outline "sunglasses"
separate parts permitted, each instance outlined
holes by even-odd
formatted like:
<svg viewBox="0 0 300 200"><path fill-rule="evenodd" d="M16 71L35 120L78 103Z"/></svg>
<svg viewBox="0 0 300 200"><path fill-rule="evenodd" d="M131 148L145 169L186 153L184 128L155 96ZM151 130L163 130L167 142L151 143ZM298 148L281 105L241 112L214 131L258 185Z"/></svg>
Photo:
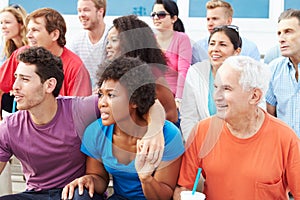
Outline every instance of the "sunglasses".
<svg viewBox="0 0 300 200"><path fill-rule="evenodd" d="M151 18L154 18L156 15L158 19L164 19L167 15L171 15L170 14L165 12L166 11L159 11L157 12L153 12L150 14Z"/></svg>
<svg viewBox="0 0 300 200"><path fill-rule="evenodd" d="M17 4L13 4L9 6L12 7L16 9L20 9L20 6Z"/></svg>
<svg viewBox="0 0 300 200"><path fill-rule="evenodd" d="M235 32L239 33L239 27L234 25L223 25L221 26L216 26L213 30L215 31L225 29L225 28L234 30Z"/></svg>

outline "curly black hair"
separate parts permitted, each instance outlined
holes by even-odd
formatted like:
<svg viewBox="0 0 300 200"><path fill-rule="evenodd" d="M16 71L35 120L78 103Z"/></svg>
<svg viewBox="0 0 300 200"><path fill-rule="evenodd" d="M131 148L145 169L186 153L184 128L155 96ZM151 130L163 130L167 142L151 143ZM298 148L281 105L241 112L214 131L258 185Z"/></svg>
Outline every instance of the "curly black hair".
<svg viewBox="0 0 300 200"><path fill-rule="evenodd" d="M54 97L58 97L64 78L63 68L63 64L60 58L54 55L49 51L42 47L31 47L23 51L18 55L18 59L19 61L27 64L31 64L36 66L36 71L35 69L36 74L40 77L41 81L41 83L44 83L47 79L52 78L56 78L57 82L56 86L53 92Z"/></svg>
<svg viewBox="0 0 300 200"><path fill-rule="evenodd" d="M135 15L129 15L125 16L119 17L113 20L113 25L119 33L120 37L120 45L122 54L131 57L139 57L143 61L151 65L159 68L163 73L167 69L166 67L167 65L165 55L159 47L154 33L147 23L141 20Z"/></svg>
<svg viewBox="0 0 300 200"><path fill-rule="evenodd" d="M109 80L119 81L121 85L127 89L128 93L129 102L137 105L137 115L142 118L144 114L148 112L150 107L154 104L155 100L155 82L149 65L143 62L138 58L122 56L113 60L104 62L102 69L105 69L103 73L98 72L98 77L100 76L98 84L99 89L104 81Z"/></svg>

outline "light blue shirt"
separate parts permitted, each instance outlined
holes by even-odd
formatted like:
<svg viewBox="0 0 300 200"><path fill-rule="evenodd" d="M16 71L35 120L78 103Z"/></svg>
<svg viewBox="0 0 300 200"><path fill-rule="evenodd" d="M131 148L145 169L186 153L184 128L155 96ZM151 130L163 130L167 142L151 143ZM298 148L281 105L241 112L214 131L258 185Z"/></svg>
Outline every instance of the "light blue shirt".
<svg viewBox="0 0 300 200"><path fill-rule="evenodd" d="M98 119L88 126L84 134L81 147L81 151L87 155L96 159L100 159L102 161L105 168L107 172L111 174L113 178L113 185L115 194L120 195L128 199L135 199L140 200L145 198L141 184L137 173L135 167L135 160L132 160L130 163L126 164L119 163L117 159L114 155L112 151L113 146L112 141L114 129L114 125L104 126L101 119ZM165 161L170 161L175 159L182 155L184 151L184 147L180 131L174 124L166 120L164 125L163 130L165 142L165 147L162 160Z"/></svg>
<svg viewBox="0 0 300 200"><path fill-rule="evenodd" d="M208 106L209 112L211 116L215 114L216 114L216 106L213 98L214 88L214 79L213 75L212 70L210 70L209 85L209 89L208 102Z"/></svg>
<svg viewBox="0 0 300 200"><path fill-rule="evenodd" d="M297 134L300 139L300 83L296 81L295 75L296 71L293 65L287 57L281 57L274 60L269 64L272 74L271 80L270 81L269 88L266 94L266 101L271 105L276 107L277 118L281 119L291 127ZM300 64L298 64L298 68L300 68Z"/></svg>
<svg viewBox="0 0 300 200"><path fill-rule="evenodd" d="M203 61L206 58L208 58L208 44L209 36L203 38L193 45L192 60L192 64ZM258 61L260 61L260 54L258 49L255 43L245 38L241 37L242 39L242 46L240 55L247 56L248 56Z"/></svg>
<svg viewBox="0 0 300 200"><path fill-rule="evenodd" d="M264 63L268 64L273 60L281 56L281 53L279 45L275 45L277 46L274 46L267 51L264 57Z"/></svg>

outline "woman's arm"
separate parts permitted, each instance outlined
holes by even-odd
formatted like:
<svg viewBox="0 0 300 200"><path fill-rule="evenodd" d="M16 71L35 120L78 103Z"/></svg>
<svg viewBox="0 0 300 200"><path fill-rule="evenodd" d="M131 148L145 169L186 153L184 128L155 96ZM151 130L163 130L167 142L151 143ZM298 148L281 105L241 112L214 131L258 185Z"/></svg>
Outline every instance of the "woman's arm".
<svg viewBox="0 0 300 200"><path fill-rule="evenodd" d="M109 176L103 165L99 160L89 157L87 157L86 164L86 175L76 179L64 187L61 198L65 200L73 198L75 189L77 186L80 195L83 194L84 188L88 189L88 190L90 197L93 197L94 192L97 192L98 194L102 194L106 191L109 181Z"/></svg>
<svg viewBox="0 0 300 200"><path fill-rule="evenodd" d="M103 163L99 160L89 157L87 157L86 166L86 174L89 175L93 176L94 180L95 188L95 192L97 192L99 194L103 194L106 190L108 186L109 182L109 175L107 171L105 169Z"/></svg>
<svg viewBox="0 0 300 200"><path fill-rule="evenodd" d="M147 199L170 199L172 198L177 181L181 163L181 157L169 162L162 162L158 169L156 170L154 175L149 174L147 175L143 174L139 174L140 179L142 186L143 191L146 198Z"/></svg>
<svg viewBox="0 0 300 200"><path fill-rule="evenodd" d="M178 120L178 115L174 97L172 92L168 87L166 81L164 80L165 79L161 77L157 79L156 84L156 95L158 99L164 108L166 113L166 119L174 123L176 123Z"/></svg>
<svg viewBox="0 0 300 200"><path fill-rule="evenodd" d="M143 160L140 154L140 149L137 145L137 152L135 162L135 167L139 177L142 187L146 199L170 199L172 196L176 185L181 163L181 157L184 151L184 147L181 134L178 128L175 127L175 125L167 121L164 127L164 136L166 141L164 153L164 161L161 162L157 168L152 164L146 160Z"/></svg>
<svg viewBox="0 0 300 200"><path fill-rule="evenodd" d="M176 96L174 97L181 99L185 80L187 72L191 64L192 56L192 49L189 37L186 35L182 35L180 40L178 52L178 76L177 83Z"/></svg>
<svg viewBox="0 0 300 200"><path fill-rule="evenodd" d="M163 132L163 127L165 120L165 113L164 109L161 104L157 99L155 103L150 109L149 112L149 117L148 121L149 121L148 129L146 133L142 139L137 141L138 142L137 144L140 149L140 156L156 166L158 166L161 161L164 150L164 144L165 144Z"/></svg>

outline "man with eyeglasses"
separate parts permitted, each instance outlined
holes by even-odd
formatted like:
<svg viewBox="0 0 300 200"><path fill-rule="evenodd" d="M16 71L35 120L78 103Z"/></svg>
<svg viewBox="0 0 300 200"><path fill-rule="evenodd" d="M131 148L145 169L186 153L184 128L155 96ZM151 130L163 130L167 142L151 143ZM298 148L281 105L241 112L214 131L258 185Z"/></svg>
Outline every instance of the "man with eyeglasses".
<svg viewBox="0 0 300 200"><path fill-rule="evenodd" d="M109 27L104 23L104 19L106 12L106 0L78 0L77 7L78 17L81 23L84 30L78 34L71 41L67 46L76 54L81 58L89 72L91 79L93 89L96 87L96 72L98 67L105 58L105 37L109 29Z"/></svg>
<svg viewBox="0 0 300 200"><path fill-rule="evenodd" d="M214 27L222 25L231 25L233 16L233 9L231 5L227 2L220 0L211 0L206 3L207 14L206 12L207 26L207 28L210 34L213 31ZM207 52L208 48L208 40L209 36L207 36L194 44L193 47L192 64L196 63L208 58ZM258 61L260 61L260 54L258 49L255 43L241 36L242 40L242 46L241 55L252 57L254 59Z"/></svg>

